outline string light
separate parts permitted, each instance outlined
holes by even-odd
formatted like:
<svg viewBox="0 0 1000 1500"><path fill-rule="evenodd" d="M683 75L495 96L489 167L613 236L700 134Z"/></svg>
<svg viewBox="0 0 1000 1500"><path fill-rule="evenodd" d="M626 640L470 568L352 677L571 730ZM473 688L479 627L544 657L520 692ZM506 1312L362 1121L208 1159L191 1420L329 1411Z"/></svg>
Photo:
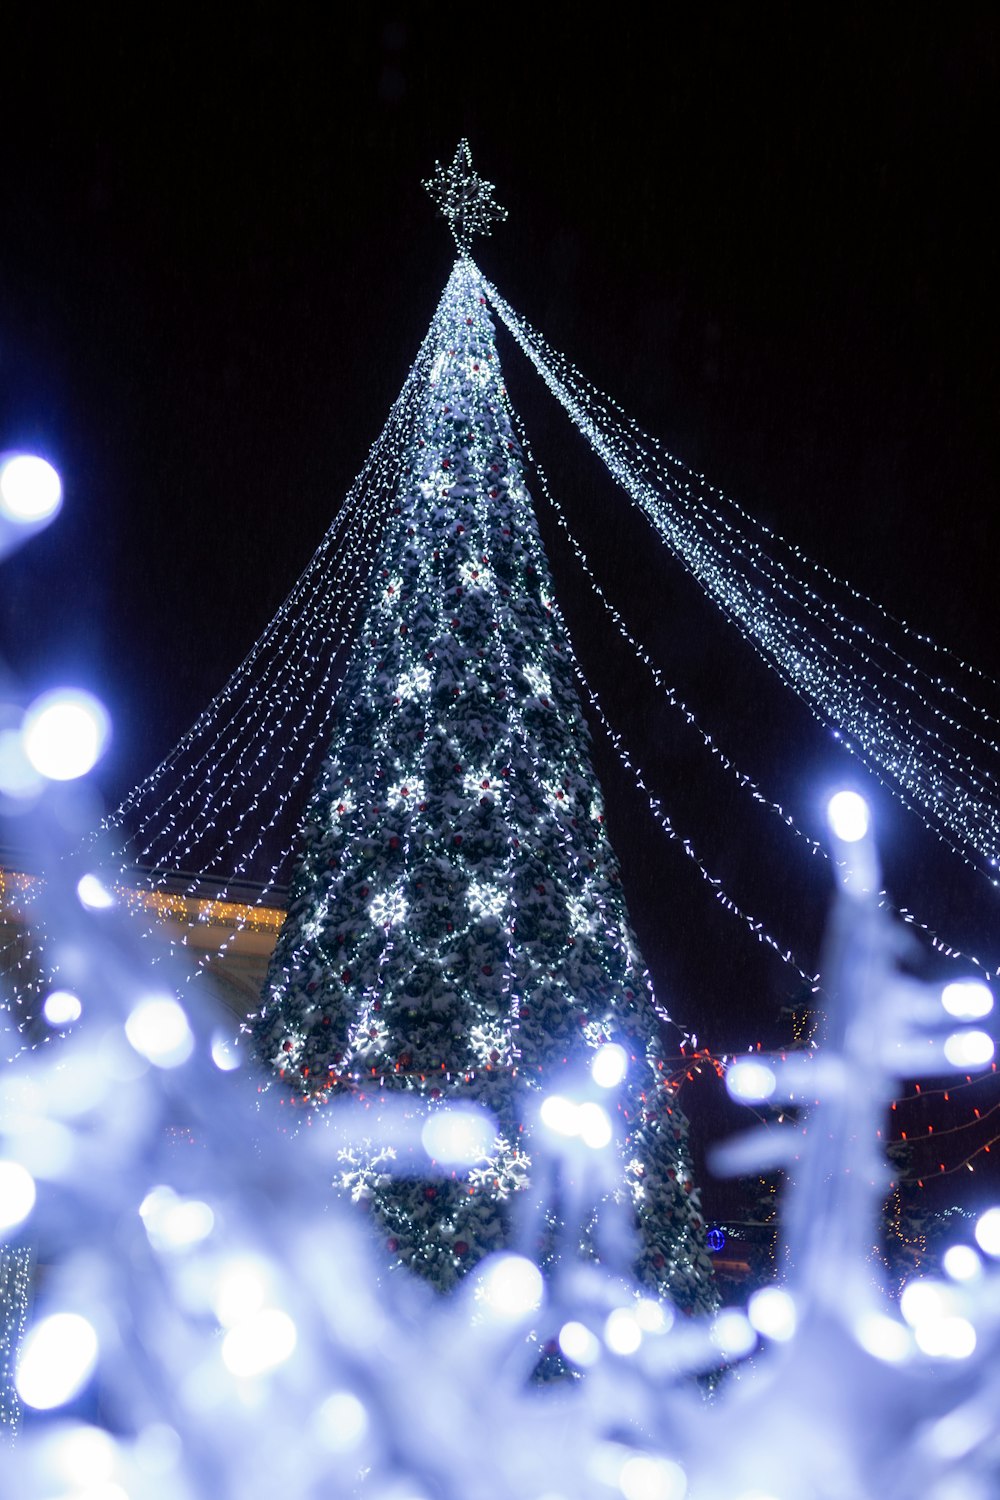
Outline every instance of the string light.
<svg viewBox="0 0 1000 1500"><path fill-rule="evenodd" d="M470 147L467 139L461 139L449 167L443 167L440 162L435 162L435 172L423 184L445 220L460 251L467 251L473 236L491 234L493 223L506 221L507 211L494 200L495 187L473 172Z"/></svg>
<svg viewBox="0 0 1000 1500"><path fill-rule="evenodd" d="M995 754L995 741L960 721L918 689L917 678L937 690L937 684L785 567L768 556L762 546L721 516L689 480L671 477L651 442L634 426L607 419L609 403L544 342L484 278L483 284L492 307L630 499L724 613L822 724L835 727L845 749L856 755L953 850L996 883L993 871L1000 849L1000 834L995 807L996 774L962 748L961 735ZM881 664L862 645L865 641L891 658ZM927 713L942 727L926 724Z"/></svg>

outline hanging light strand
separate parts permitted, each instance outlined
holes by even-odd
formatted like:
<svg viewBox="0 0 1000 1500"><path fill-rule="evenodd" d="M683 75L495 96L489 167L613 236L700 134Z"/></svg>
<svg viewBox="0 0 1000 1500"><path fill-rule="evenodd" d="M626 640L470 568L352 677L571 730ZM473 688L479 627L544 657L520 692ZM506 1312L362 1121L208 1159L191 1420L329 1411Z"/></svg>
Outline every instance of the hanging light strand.
<svg viewBox="0 0 1000 1500"><path fill-rule="evenodd" d="M949 741L889 695L886 685L910 694L916 689L891 668L880 668L868 656L852 669L843 662L846 652L858 657L857 630L842 614L828 611L821 625L836 644L836 651L820 637L814 619L816 592L790 576L777 580L759 545L738 537L723 554L718 541L719 528L736 535L731 524L715 517L715 536L698 530L693 517L705 518L710 509L673 488L667 500L644 475L642 454L625 449L621 428L605 432L585 402L588 392L568 390L532 332L485 281L491 304L552 391L638 509L642 511L666 543L782 681L800 696L820 723L836 726L844 742L902 802L918 805L924 823L971 865L992 878L1000 846L993 772L983 768L953 739ZM935 705L918 698L922 711L962 733L966 730ZM789 610L811 608L809 618L794 619ZM747 571L748 562L758 569L757 581Z"/></svg>

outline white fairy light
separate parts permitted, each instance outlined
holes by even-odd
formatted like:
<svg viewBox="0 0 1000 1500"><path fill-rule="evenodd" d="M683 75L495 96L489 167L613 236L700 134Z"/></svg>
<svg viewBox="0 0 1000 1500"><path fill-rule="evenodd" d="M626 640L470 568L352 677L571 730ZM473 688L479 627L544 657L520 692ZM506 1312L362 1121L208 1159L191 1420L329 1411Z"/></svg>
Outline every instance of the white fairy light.
<svg viewBox="0 0 1000 1500"><path fill-rule="evenodd" d="M710 1341L724 1359L729 1360L741 1358L750 1353L757 1343L757 1335L751 1323L744 1313L734 1308L726 1308L721 1311L713 1321L709 1330Z"/></svg>
<svg viewBox="0 0 1000 1500"><path fill-rule="evenodd" d="M990 1063L994 1055L995 1048L993 1040L987 1033L977 1030L962 1030L951 1034L945 1040L943 1048L945 1058L952 1067L959 1070L983 1068Z"/></svg>
<svg viewBox="0 0 1000 1500"><path fill-rule="evenodd" d="M591 1064L591 1074L597 1086L607 1089L616 1088L625 1078L628 1068L628 1055L623 1047L616 1043L606 1043L600 1047Z"/></svg>
<svg viewBox="0 0 1000 1500"><path fill-rule="evenodd" d="M232 1037L220 1030L216 1030L212 1035L211 1044L211 1056L214 1064L220 1071L229 1072L238 1069L241 1065L241 1058Z"/></svg>
<svg viewBox="0 0 1000 1500"><path fill-rule="evenodd" d="M34 1179L20 1162L0 1159L0 1235L5 1235L10 1230L23 1223L30 1214L36 1199L36 1189Z"/></svg>
<svg viewBox="0 0 1000 1500"><path fill-rule="evenodd" d="M99 1352L98 1336L91 1323L80 1314L66 1312L49 1315L31 1329L24 1341L16 1373L16 1387L21 1400L35 1410L50 1410L66 1404L84 1388L96 1365Z"/></svg>
<svg viewBox="0 0 1000 1500"><path fill-rule="evenodd" d="M983 982L973 979L967 979L946 984L942 990L941 999L944 1010L953 1018L965 1020L974 1020L983 1018L992 1011L994 1002L992 992Z"/></svg>
<svg viewBox="0 0 1000 1500"><path fill-rule="evenodd" d="M687 1478L682 1466L668 1459L642 1453L634 1453L623 1462L618 1479L618 1486L625 1500L683 1500L687 1492Z"/></svg>
<svg viewBox="0 0 1000 1500"><path fill-rule="evenodd" d="M138 1210L153 1248L166 1253L182 1252L205 1239L211 1234L215 1221L214 1213L209 1205L200 1200L183 1198L167 1185L160 1185L151 1189L142 1202Z"/></svg>
<svg viewBox="0 0 1000 1500"><path fill-rule="evenodd" d="M77 895L82 904L86 907L93 910L104 910L112 908L116 903L114 895L109 891L96 874L88 873L81 877L76 886Z"/></svg>
<svg viewBox="0 0 1000 1500"><path fill-rule="evenodd" d="M80 1018L83 1008L79 997L70 990L58 989L50 992L43 1003L43 1014L47 1023L54 1028L60 1028L70 1025Z"/></svg>
<svg viewBox="0 0 1000 1500"><path fill-rule="evenodd" d="M339 1390L326 1397L318 1409L313 1424L319 1440L323 1447L333 1453L346 1453L358 1447L363 1441L370 1426L367 1412L363 1404L351 1390Z"/></svg>
<svg viewBox="0 0 1000 1500"><path fill-rule="evenodd" d="M942 1258L942 1266L947 1276L953 1280L962 1282L976 1280L983 1273L983 1262L975 1250L970 1245L958 1244L949 1247Z"/></svg>
<svg viewBox="0 0 1000 1500"><path fill-rule="evenodd" d="M541 1121L549 1130L558 1135L572 1137L579 1135L581 1130L579 1106L561 1095L549 1095L543 1100L540 1110Z"/></svg>
<svg viewBox="0 0 1000 1500"><path fill-rule="evenodd" d="M558 1339L560 1349L564 1356L572 1363L583 1369L593 1366L600 1357L601 1349L600 1342L586 1325L576 1320L568 1320L560 1329Z"/></svg>
<svg viewBox="0 0 1000 1500"><path fill-rule="evenodd" d="M848 790L843 790L831 797L827 809L827 817L834 834L844 842L855 842L865 837L870 826L870 813L866 802L858 793Z"/></svg>
<svg viewBox="0 0 1000 1500"><path fill-rule="evenodd" d="M78 689L58 688L45 693L34 700L26 711L22 731L25 755L36 772L50 780L63 781L79 778L91 770L106 748L110 733L110 721L104 706L91 694Z"/></svg>
<svg viewBox="0 0 1000 1500"><path fill-rule="evenodd" d="M777 1078L773 1070L764 1063L752 1058L738 1059L730 1064L725 1075L727 1090L733 1098L743 1102L761 1102L771 1097L777 1088Z"/></svg>
<svg viewBox="0 0 1000 1500"><path fill-rule="evenodd" d="M629 1308L616 1308L609 1314L604 1326L604 1338L608 1348L614 1353L623 1356L628 1356L636 1352L642 1343L643 1331L634 1311Z"/></svg>
<svg viewBox="0 0 1000 1500"><path fill-rule="evenodd" d="M747 1316L754 1329L763 1336L777 1342L788 1342L794 1335L797 1322L795 1303L791 1295L781 1287L769 1286L755 1291L748 1301Z"/></svg>
<svg viewBox="0 0 1000 1500"><path fill-rule="evenodd" d="M226 1258L218 1268L211 1296L212 1308L220 1324L227 1328L235 1326L260 1311L266 1303L270 1289L270 1268L267 1262L250 1255Z"/></svg>
<svg viewBox="0 0 1000 1500"><path fill-rule="evenodd" d="M613 1129L610 1117L605 1109L594 1101L586 1101L578 1108L579 1134L585 1145L594 1150L601 1150L610 1144L613 1138Z"/></svg>
<svg viewBox="0 0 1000 1500"><path fill-rule="evenodd" d="M459 248L466 251L474 235L489 235L495 222L504 222L508 211L494 200L495 187L473 171L469 143L464 139L459 142L452 162L446 168L436 161L434 173L423 185L446 220Z"/></svg>
<svg viewBox="0 0 1000 1500"><path fill-rule="evenodd" d="M139 1001L130 1012L125 1024L125 1031L129 1042L136 1051L160 1068L174 1068L185 1062L193 1050L194 1039L184 1010L174 997L167 995L150 995Z"/></svg>
<svg viewBox="0 0 1000 1500"><path fill-rule="evenodd" d="M287 1361L293 1353L297 1342L297 1330L294 1322L283 1310L276 1308L265 1308L252 1314L229 1329L222 1343L221 1354L223 1362L228 1370L237 1377L248 1378L266 1373Z"/></svg>
<svg viewBox="0 0 1000 1500"><path fill-rule="evenodd" d="M488 1157L493 1148L496 1134L495 1126L483 1112L466 1108L452 1108L434 1111L428 1118L421 1130L421 1142L429 1157L443 1165L471 1165Z"/></svg>
<svg viewBox="0 0 1000 1500"><path fill-rule="evenodd" d="M664 453L634 425L621 420L606 397L597 392L520 317L484 278L488 301L619 484L706 591L785 684L798 694L819 721L842 730L841 743L862 759L907 807L915 807L940 838L968 861L987 866L1000 855L1000 826L996 811L997 776L961 748L959 737L969 729L936 699L943 690L940 679L908 661L890 643L878 639L766 550L768 544L788 545L755 522L764 545L740 526L747 514L726 500L741 521L727 520L716 507L725 497ZM918 725L909 705L922 707L937 727ZM996 738L973 730L969 736L987 752ZM795 560L841 584L792 547ZM962 707L989 720L982 709L960 694ZM827 635L817 632L815 618L822 618ZM904 624L904 635L926 641ZM851 589L855 600L871 603Z"/></svg>
<svg viewBox="0 0 1000 1500"><path fill-rule="evenodd" d="M977 1221L975 1228L975 1238L982 1251L994 1259L1000 1259L1000 1205L986 1210Z"/></svg>
<svg viewBox="0 0 1000 1500"><path fill-rule="evenodd" d="M60 509L62 501L62 484L57 470L45 459L37 455L21 453L0 455L0 518L26 525L53 519Z"/></svg>
<svg viewBox="0 0 1000 1500"><path fill-rule="evenodd" d="M520 1320L537 1311L544 1299L544 1282L536 1264L522 1255L501 1254L489 1258L480 1269L477 1290L479 1300L495 1318L502 1320Z"/></svg>

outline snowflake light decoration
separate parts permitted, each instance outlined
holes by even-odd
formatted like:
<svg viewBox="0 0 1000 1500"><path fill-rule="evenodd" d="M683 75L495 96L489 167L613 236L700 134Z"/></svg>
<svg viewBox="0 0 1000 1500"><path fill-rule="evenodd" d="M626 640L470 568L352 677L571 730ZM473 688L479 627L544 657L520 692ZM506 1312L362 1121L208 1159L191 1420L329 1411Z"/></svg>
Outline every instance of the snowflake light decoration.
<svg viewBox="0 0 1000 1500"><path fill-rule="evenodd" d="M508 211L494 200L495 186L474 173L468 139L462 139L457 146L453 160L447 168L437 161L433 175L422 183L446 220L459 249L466 253L475 234L491 234L493 223L506 221Z"/></svg>

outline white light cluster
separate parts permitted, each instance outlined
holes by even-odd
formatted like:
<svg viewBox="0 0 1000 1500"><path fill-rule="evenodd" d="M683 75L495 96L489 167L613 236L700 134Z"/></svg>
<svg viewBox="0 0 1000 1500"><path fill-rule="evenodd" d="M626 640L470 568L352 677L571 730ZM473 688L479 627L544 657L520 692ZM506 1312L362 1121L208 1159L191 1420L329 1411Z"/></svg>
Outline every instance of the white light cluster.
<svg viewBox="0 0 1000 1500"><path fill-rule="evenodd" d="M26 526L53 519L58 512L62 502L62 486L58 471L45 459L35 454L16 453L0 455L0 518Z"/></svg>
<svg viewBox="0 0 1000 1500"><path fill-rule="evenodd" d="M447 222L459 249L466 252L474 235L489 235L495 222L504 222L508 211L496 202L494 185L481 178L473 170L469 142L463 138L458 144L452 162L446 167L436 161L434 173L423 185Z"/></svg>
<svg viewBox="0 0 1000 1500"><path fill-rule="evenodd" d="M551 390L633 502L715 602L823 724L839 729L843 746L859 756L907 806L914 807L943 841L981 869L990 870L1000 856L1000 825L996 797L998 772L988 768L996 746L993 717L967 695L958 694L931 669L906 659L898 645L876 636L767 548L787 545L766 528L750 522L765 540L761 543L742 525L750 519L716 490L664 453L657 443L615 412L614 407L508 305L484 277L488 300ZM789 549L807 571L823 572L795 549ZM724 502L740 519L728 519L717 507ZM970 741L980 746L977 758L962 747ZM909 639L927 640L904 626ZM849 589L856 602L871 602ZM957 717L956 696L966 717Z"/></svg>

